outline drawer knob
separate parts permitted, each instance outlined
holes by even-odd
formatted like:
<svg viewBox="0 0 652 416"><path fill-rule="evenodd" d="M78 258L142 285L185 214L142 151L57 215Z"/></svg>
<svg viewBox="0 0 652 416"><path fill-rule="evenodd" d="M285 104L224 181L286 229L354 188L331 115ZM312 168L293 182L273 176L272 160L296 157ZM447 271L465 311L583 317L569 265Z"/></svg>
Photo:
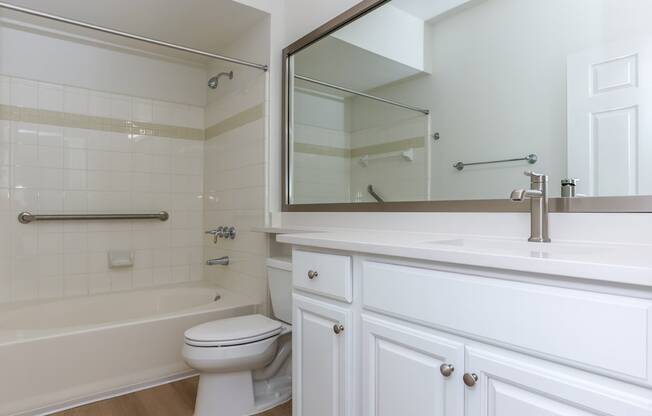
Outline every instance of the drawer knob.
<svg viewBox="0 0 652 416"><path fill-rule="evenodd" d="M318 276L318 272L317 271L309 270L308 273L308 278L312 280Z"/></svg>
<svg viewBox="0 0 652 416"><path fill-rule="evenodd" d="M344 326L341 324L335 324L333 327L333 329L334 333L338 335L344 331Z"/></svg>
<svg viewBox="0 0 652 416"><path fill-rule="evenodd" d="M477 374L473 373L465 373L463 376L463 380L465 385L469 387L473 387L476 383L478 381L478 377Z"/></svg>
<svg viewBox="0 0 652 416"><path fill-rule="evenodd" d="M454 365L445 363L440 366L440 370L441 374L445 377L449 377L454 371Z"/></svg>

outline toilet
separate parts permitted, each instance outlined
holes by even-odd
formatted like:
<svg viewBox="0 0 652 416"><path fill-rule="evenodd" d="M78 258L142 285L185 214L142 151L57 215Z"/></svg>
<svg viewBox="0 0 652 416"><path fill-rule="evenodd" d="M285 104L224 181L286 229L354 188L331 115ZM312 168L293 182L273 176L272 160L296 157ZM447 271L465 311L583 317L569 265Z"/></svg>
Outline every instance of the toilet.
<svg viewBox="0 0 652 416"><path fill-rule="evenodd" d="M291 398L291 330L292 312L291 289L291 264L289 260L279 259L267 259L267 272L274 319L258 314L247 315L208 322L189 329L185 332L182 354L186 363L199 372L200 376L194 416L239 416L256 414L280 405Z"/></svg>

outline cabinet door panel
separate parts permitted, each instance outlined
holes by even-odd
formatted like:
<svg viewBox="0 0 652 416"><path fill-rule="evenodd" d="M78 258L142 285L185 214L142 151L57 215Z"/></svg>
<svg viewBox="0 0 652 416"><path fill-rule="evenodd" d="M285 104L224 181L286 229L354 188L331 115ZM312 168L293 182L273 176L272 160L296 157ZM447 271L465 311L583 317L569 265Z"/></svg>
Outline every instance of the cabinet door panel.
<svg viewBox="0 0 652 416"><path fill-rule="evenodd" d="M557 365L506 351L502 352L476 347L467 347L466 362L467 373L476 373L478 379L475 385L466 389L467 416L603 416L652 416L652 391Z"/></svg>
<svg viewBox="0 0 652 416"><path fill-rule="evenodd" d="M352 373L351 346L352 331L350 310L294 294L293 341L293 384L294 398L293 407L295 416L351 416L351 405L350 390ZM334 330L334 325L343 325L343 330L337 335Z"/></svg>
<svg viewBox="0 0 652 416"><path fill-rule="evenodd" d="M449 339L416 330L367 315L363 315L362 331L363 341L363 416L374 416L418 415L423 416L463 416L463 387L460 379L464 366L464 350L462 344ZM443 375L439 367L443 364L453 365L454 371L447 377Z"/></svg>
<svg viewBox="0 0 652 416"><path fill-rule="evenodd" d="M537 354L554 357L611 375L652 383L652 345L648 340L652 335L652 301L638 298L494 279L466 274L389 264L365 260L363 264L362 287L362 298L365 309L439 329L450 330L503 344L526 349ZM445 294L433 301L432 294Z"/></svg>

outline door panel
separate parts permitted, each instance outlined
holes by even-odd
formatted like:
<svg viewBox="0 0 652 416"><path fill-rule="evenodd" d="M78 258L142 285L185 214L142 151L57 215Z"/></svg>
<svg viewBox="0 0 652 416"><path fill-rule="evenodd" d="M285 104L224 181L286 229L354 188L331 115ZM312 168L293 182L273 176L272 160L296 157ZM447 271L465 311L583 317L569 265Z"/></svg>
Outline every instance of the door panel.
<svg viewBox="0 0 652 416"><path fill-rule="evenodd" d="M652 158L652 124L650 115L652 110L652 39L633 39L589 49L569 56L567 70L568 110L568 176L580 179L577 193L595 196L643 195L652 194L652 169L647 162Z"/></svg>
<svg viewBox="0 0 652 416"><path fill-rule="evenodd" d="M293 411L295 416L351 416L351 401L350 392L352 372L351 347L352 330L350 310L294 294L293 337L293 388L294 394ZM343 330L337 335L334 330L334 325L343 325Z"/></svg>
<svg viewBox="0 0 652 416"><path fill-rule="evenodd" d="M507 351L499 351L477 347L467 347L466 360L466 372L477 374L478 380L474 386L466 388L466 396L467 416L587 416L591 415L610 416L652 416L652 394L649 390L609 380L603 377L585 373Z"/></svg>
<svg viewBox="0 0 652 416"><path fill-rule="evenodd" d="M462 344L448 339L419 331L367 315L363 315L362 331L363 341L363 416L421 415L426 416L463 416L463 387L460 380L464 357ZM447 377L442 374L440 368L441 364L450 364L456 369Z"/></svg>

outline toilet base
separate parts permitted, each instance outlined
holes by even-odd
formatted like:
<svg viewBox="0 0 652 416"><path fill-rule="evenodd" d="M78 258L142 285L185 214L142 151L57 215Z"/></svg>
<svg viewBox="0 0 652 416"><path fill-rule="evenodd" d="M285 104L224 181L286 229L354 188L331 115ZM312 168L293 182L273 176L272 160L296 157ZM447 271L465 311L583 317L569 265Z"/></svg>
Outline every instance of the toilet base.
<svg viewBox="0 0 652 416"><path fill-rule="evenodd" d="M292 387L291 376L280 375L268 380L255 382L254 386L255 398L255 410L249 413L248 415L252 415L267 411L288 401L292 398Z"/></svg>
<svg viewBox="0 0 652 416"><path fill-rule="evenodd" d="M200 375L200 377L195 406L194 416L245 416L254 415L269 410L290 400L292 395L291 386L291 375L278 375L268 380L252 382L251 371L232 373L208 373Z"/></svg>
<svg viewBox="0 0 652 416"><path fill-rule="evenodd" d="M239 416L251 414L251 410L255 408L253 387L251 371L242 371L244 372L222 373L204 373L200 375L195 408L194 416Z"/></svg>

